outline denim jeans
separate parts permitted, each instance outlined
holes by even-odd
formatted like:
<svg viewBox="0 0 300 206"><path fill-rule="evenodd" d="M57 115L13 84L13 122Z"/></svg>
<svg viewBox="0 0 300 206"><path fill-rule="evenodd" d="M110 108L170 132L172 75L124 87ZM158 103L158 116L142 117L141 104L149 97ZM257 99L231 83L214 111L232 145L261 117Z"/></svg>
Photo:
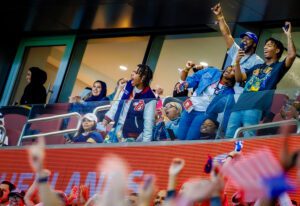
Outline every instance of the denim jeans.
<svg viewBox="0 0 300 206"><path fill-rule="evenodd" d="M225 136L228 138L233 138L236 130L240 127L245 127L247 126L259 124L259 122L262 116L262 111L257 109L253 109L249 110L243 110L232 112L230 116ZM245 138L246 137L251 137L256 135L256 133L254 130L251 130L243 132Z"/></svg>
<svg viewBox="0 0 300 206"><path fill-rule="evenodd" d="M205 117L205 112L201 112L193 110L189 113L187 111L183 111L181 118L179 122L179 125L176 131L175 132L176 137L181 140L195 140L200 139L200 127Z"/></svg>

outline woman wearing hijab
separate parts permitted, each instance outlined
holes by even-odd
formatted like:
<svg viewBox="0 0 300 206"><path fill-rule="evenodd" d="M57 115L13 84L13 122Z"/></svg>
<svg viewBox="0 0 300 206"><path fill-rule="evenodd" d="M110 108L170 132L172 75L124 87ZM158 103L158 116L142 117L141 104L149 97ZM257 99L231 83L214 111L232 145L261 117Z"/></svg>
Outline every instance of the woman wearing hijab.
<svg viewBox="0 0 300 206"><path fill-rule="evenodd" d="M25 88L25 89L20 102L21 105L28 104L45 104L46 102L47 95L45 87L42 85L46 82L47 78L47 73L39 68L37 67L30 67L28 71L26 77L28 84Z"/></svg>
<svg viewBox="0 0 300 206"><path fill-rule="evenodd" d="M93 86L90 93L86 96L82 97L79 96L71 97L70 100L71 103L88 102L97 101L104 101L109 99L106 97L107 91L107 87L105 82L98 80L93 83Z"/></svg>
<svg viewBox="0 0 300 206"><path fill-rule="evenodd" d="M107 96L106 98L107 91L107 87L105 82L98 80L94 82L93 85L92 89L91 94L88 98L83 101L87 102L94 101L99 101L108 100Z"/></svg>

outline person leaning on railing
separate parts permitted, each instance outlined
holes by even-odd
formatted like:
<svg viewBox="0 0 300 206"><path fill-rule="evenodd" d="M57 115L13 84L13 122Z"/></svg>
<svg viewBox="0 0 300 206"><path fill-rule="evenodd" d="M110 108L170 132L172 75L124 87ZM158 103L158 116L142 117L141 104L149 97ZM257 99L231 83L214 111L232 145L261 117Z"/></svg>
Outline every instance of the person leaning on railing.
<svg viewBox="0 0 300 206"><path fill-rule="evenodd" d="M226 133L226 137L231 138L233 137L236 130L241 126L248 126L258 124L262 116L263 112L267 112L270 107L276 86L291 67L296 57L296 49L292 40L291 27L291 22L286 22L283 30L287 40L287 56L283 61L279 61L284 50L283 44L279 41L273 38L270 38L265 41L264 52L265 62L254 66L245 73L241 72L241 59L245 56L245 52L240 49L236 58L235 73L235 77L237 82L247 81L246 82L243 93L242 93L237 102L230 117ZM255 136L255 131L248 131L243 133L245 137Z"/></svg>

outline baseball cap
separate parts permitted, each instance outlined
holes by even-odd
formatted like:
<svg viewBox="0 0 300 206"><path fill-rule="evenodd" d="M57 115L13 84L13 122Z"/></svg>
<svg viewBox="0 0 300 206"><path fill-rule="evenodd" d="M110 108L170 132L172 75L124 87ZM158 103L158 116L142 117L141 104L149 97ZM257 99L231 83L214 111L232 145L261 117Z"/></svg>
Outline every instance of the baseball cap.
<svg viewBox="0 0 300 206"><path fill-rule="evenodd" d="M258 38L256 34L251 32L246 32L242 34L241 33L240 38L244 38L242 37L247 36L250 38L257 44L258 42Z"/></svg>
<svg viewBox="0 0 300 206"><path fill-rule="evenodd" d="M99 122L98 121L97 116L94 114L92 113L88 113L84 115L83 118L84 119L85 118L91 121Z"/></svg>

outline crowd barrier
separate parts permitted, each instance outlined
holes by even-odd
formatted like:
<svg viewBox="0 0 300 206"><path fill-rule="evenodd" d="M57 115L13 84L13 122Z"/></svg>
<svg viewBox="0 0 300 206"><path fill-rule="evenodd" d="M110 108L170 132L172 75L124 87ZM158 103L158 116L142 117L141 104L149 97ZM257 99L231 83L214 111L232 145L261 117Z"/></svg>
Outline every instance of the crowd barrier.
<svg viewBox="0 0 300 206"><path fill-rule="evenodd" d="M109 174L100 174L98 168L101 159L107 155L112 154L116 154L125 160L130 165L130 170L128 178L129 182L128 188L132 191L137 192L139 184L145 174L153 174L157 176L156 181L159 189L165 189L167 186L167 177L169 164L174 157L184 158L186 162L185 168L179 178L178 188L187 179L193 177L210 178L203 170L209 154L214 157L232 151L234 147L234 140L217 140L215 141L189 141L183 142L179 141L169 142L140 143L100 144L87 145L87 144L62 145L58 146L47 146L46 153L45 167L49 169L52 173L49 181L53 188L65 191L68 195L73 185L85 184L90 188L91 194L101 190L105 189L106 185L105 177ZM0 150L1 159L0 166L0 181L7 179L16 184L19 189L26 190L34 180L35 176L30 167L27 158L27 152L26 147L7 147ZM246 154L265 148L270 148L276 157L279 157L279 152L282 147L283 137L277 137L246 139L244 141L242 152ZM289 145L292 150L299 149L300 145L299 136L289 137ZM288 173L288 177L292 180L292 185L300 181L299 176L297 177L295 168ZM293 199L300 201L300 189L290 194ZM225 189L230 198L235 190L231 184Z"/></svg>
<svg viewBox="0 0 300 206"><path fill-rule="evenodd" d="M102 122L105 115L112 105L116 104L124 106L126 102L110 101L103 101L99 102L66 103L42 105L14 106L1 107L0 111L4 117L5 126L9 146L33 144L35 138L42 135L47 136L46 141L47 144L65 144L65 135L68 133L75 134L80 126L80 117L87 113L94 113L98 118L98 122ZM260 124L268 123L266 126L271 123L294 118L295 119L299 118L291 108L295 108L296 110L300 111L299 95L297 90L289 90L285 91L276 91L273 97L273 100L270 105L269 111L264 113L264 118L260 120ZM156 122L153 126L153 133L152 138L155 140L167 137L168 140L174 136L169 130L165 129L158 123L163 121L168 122L168 119L162 110L166 106L165 102L178 102L182 107L183 112L186 98L165 98L159 99L137 100L137 109L144 109L140 102L144 103L144 107L147 102L156 101L156 107L151 110L151 113L146 115L148 117L152 115ZM205 115L217 120L219 124L219 128L212 137L206 134L211 139L224 138L226 126L230 115L230 111L235 107L233 99L237 99L239 95L225 95L215 106L209 107ZM257 132L257 136L264 135L275 135L279 133L278 127L273 129L268 128ZM137 119L131 112L128 119L140 127L143 123L144 119L139 117ZM121 135L116 130L112 130L110 137ZM122 129L132 131L132 128L128 128L131 124L127 124ZM235 137L241 136L242 132L237 132ZM175 126L179 127L180 121L177 121ZM107 131L105 131L103 137L107 137ZM200 130L201 124L199 127L194 129ZM206 135L201 134L200 139ZM294 132L298 133L297 127ZM175 138L178 137L175 131ZM298 126L297 121L294 125ZM248 130L243 128L241 131ZM112 123L109 128L113 127Z"/></svg>

